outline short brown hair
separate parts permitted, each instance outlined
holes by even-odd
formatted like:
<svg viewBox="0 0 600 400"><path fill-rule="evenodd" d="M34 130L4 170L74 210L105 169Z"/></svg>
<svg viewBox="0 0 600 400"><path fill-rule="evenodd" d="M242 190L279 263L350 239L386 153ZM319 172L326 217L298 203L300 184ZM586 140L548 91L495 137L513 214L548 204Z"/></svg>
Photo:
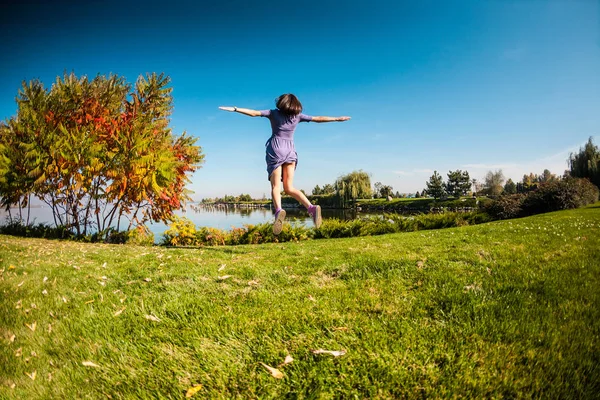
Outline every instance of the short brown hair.
<svg viewBox="0 0 600 400"><path fill-rule="evenodd" d="M276 99L276 107L282 112L286 114L292 115L296 115L301 113L303 109L302 105L298 99L294 94L288 93L290 94L284 94L280 96Z"/></svg>

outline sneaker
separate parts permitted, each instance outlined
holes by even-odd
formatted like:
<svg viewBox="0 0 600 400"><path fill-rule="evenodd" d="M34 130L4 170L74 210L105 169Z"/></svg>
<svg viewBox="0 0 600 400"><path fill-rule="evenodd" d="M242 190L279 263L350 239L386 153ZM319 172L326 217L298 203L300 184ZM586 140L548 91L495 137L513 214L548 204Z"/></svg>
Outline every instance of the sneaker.
<svg viewBox="0 0 600 400"><path fill-rule="evenodd" d="M283 228L283 224L286 216L286 211L282 209L280 209L275 215L275 221L273 225L273 231L274 235L279 235L281 232Z"/></svg>
<svg viewBox="0 0 600 400"><path fill-rule="evenodd" d="M312 218L316 228L318 229L321 226L322 222L321 211L321 207L318 205L314 206L309 207L308 213Z"/></svg>

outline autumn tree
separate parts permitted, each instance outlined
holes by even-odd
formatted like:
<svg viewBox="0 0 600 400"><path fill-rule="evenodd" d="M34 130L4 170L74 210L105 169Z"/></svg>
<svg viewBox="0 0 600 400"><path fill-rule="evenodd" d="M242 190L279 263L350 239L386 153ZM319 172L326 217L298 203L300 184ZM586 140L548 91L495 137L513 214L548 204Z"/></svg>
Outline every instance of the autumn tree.
<svg viewBox="0 0 600 400"><path fill-rule="evenodd" d="M185 187L191 174L200 166L204 157L195 140L184 133L176 137L168 125L173 101L168 76L152 74L140 76L134 85L130 85L121 77L111 75L107 77L99 75L93 79L66 74L58 78L48 91L38 80L23 84L17 96L17 114L0 126L0 168L7 169L5 179L0 181L0 199L4 207L29 205L31 196L39 198L51 208L56 225L66 226L78 234L87 234L91 229L107 236L110 229L119 229L123 219L128 220L128 230L134 225L152 221L169 222L175 210L182 208L185 201L189 200L189 192Z"/></svg>
<svg viewBox="0 0 600 400"><path fill-rule="evenodd" d="M491 196L497 196L501 194L503 190L503 186L505 179L502 170L497 170L495 171L488 171L485 177L484 182L484 189L485 193Z"/></svg>

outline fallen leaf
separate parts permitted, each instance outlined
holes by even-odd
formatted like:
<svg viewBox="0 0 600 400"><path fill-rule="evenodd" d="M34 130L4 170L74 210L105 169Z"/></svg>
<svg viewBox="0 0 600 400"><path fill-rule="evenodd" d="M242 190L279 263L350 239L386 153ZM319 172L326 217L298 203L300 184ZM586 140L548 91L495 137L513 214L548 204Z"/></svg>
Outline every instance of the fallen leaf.
<svg viewBox="0 0 600 400"><path fill-rule="evenodd" d="M22 354L22 348L18 348L15 352L15 357L20 357Z"/></svg>
<svg viewBox="0 0 600 400"><path fill-rule="evenodd" d="M48 324L48 333L51 333L52 331L52 325L50 324Z"/></svg>
<svg viewBox="0 0 600 400"><path fill-rule="evenodd" d="M486 267L486 270L489 275L491 275L491 269L488 267Z"/></svg>
<svg viewBox="0 0 600 400"><path fill-rule="evenodd" d="M37 353L35 351L31 351L31 356L33 357L37 357Z"/></svg>
<svg viewBox="0 0 600 400"><path fill-rule="evenodd" d="M63 296L62 295L62 299L64 303L67 303L67 299Z"/></svg>
<svg viewBox="0 0 600 400"><path fill-rule="evenodd" d="M313 296L309 294L307 297L308 297L308 300L315 302L316 302L316 300Z"/></svg>
<svg viewBox="0 0 600 400"><path fill-rule="evenodd" d="M255 286L259 284L259 281L257 280L252 280L248 282L248 285L251 286Z"/></svg>
<svg viewBox="0 0 600 400"><path fill-rule="evenodd" d="M85 304L89 304L95 301L95 299L91 299L93 300L90 300L86 302L85 303Z"/></svg>
<svg viewBox="0 0 600 400"><path fill-rule="evenodd" d="M151 278L147 278L149 277L142 279L146 282L151 282Z"/></svg>
<svg viewBox="0 0 600 400"><path fill-rule="evenodd" d="M101 300L102 303L104 301L103 296L103 294L101 293L99 293Z"/></svg>
<svg viewBox="0 0 600 400"><path fill-rule="evenodd" d="M21 287L24 283L24 281L23 281L16 286Z"/></svg>
<svg viewBox="0 0 600 400"><path fill-rule="evenodd" d="M9 340L12 344L15 340L16 338L16 335L12 334Z"/></svg>
<svg viewBox="0 0 600 400"><path fill-rule="evenodd" d="M101 267L103 268L107 268L107 264L108 263L104 262Z"/></svg>
<svg viewBox="0 0 600 400"><path fill-rule="evenodd" d="M202 389L203 386L201 384L197 384L187 390L186 395L185 397L188 398L192 397L195 394Z"/></svg>
<svg viewBox="0 0 600 400"><path fill-rule="evenodd" d="M43 279L43 283L45 283L48 279L49 278L45 276Z"/></svg>
<svg viewBox="0 0 600 400"><path fill-rule="evenodd" d="M128 297L122 297L124 298L120 298L120 302L123 303L126 299Z"/></svg>
<svg viewBox="0 0 600 400"><path fill-rule="evenodd" d="M261 362L260 364L267 369L274 378L281 379L284 377L283 373L277 369L269 366Z"/></svg>
<svg viewBox="0 0 600 400"><path fill-rule="evenodd" d="M424 264L423 261L419 261L417 262L417 266L419 269L423 268Z"/></svg>
<svg viewBox="0 0 600 400"><path fill-rule="evenodd" d="M51 381L52 379L52 374L50 373L48 373L48 381Z"/></svg>
<svg viewBox="0 0 600 400"><path fill-rule="evenodd" d="M22 306L22 300L20 300L16 303L15 307L16 309L20 309Z"/></svg>
<svg viewBox="0 0 600 400"><path fill-rule="evenodd" d="M98 281L98 282L101 286L105 286L105 282L103 281Z"/></svg>
<svg viewBox="0 0 600 400"><path fill-rule="evenodd" d="M346 354L346 351L344 350L338 351L334 351L319 349L315 350L311 350L311 352L314 354L329 354L335 357L337 357L342 356Z"/></svg>
<svg viewBox="0 0 600 400"><path fill-rule="evenodd" d="M35 303L31 303L31 308L33 309L37 309L37 305Z"/></svg>
<svg viewBox="0 0 600 400"><path fill-rule="evenodd" d="M27 373L26 374L30 379L35 380L36 376L36 371L33 371L31 374Z"/></svg>
<svg viewBox="0 0 600 400"><path fill-rule="evenodd" d="M46 289L45 288L42 292L43 295L47 295L48 293Z"/></svg>
<svg viewBox="0 0 600 400"><path fill-rule="evenodd" d="M289 355L287 355L284 360L283 365L285 365L289 364L295 360Z"/></svg>
<svg viewBox="0 0 600 400"><path fill-rule="evenodd" d="M122 307L122 308L114 313L114 315L115 317L121 314L126 308L127 307Z"/></svg>
<svg viewBox="0 0 600 400"><path fill-rule="evenodd" d="M15 382L14 384L13 382L10 386L11 389L14 389L16 386Z"/></svg>
<svg viewBox="0 0 600 400"><path fill-rule="evenodd" d="M81 268L75 265L72 267L77 270L81 270L79 269Z"/></svg>
<svg viewBox="0 0 600 400"><path fill-rule="evenodd" d="M105 280L109 279L105 276L102 276L98 279Z"/></svg>
<svg viewBox="0 0 600 400"><path fill-rule="evenodd" d="M225 269L226 265L227 264L222 264L219 268L218 270L219 272Z"/></svg>
<svg viewBox="0 0 600 400"><path fill-rule="evenodd" d="M99 367L99 365L97 365L94 363L90 361L84 361L83 360L82 365L89 367Z"/></svg>
<svg viewBox="0 0 600 400"><path fill-rule="evenodd" d="M8 268L8 270L12 270L17 268L13 265L10 265Z"/></svg>
<svg viewBox="0 0 600 400"><path fill-rule="evenodd" d="M160 322L160 319L155 316L151 315L145 315L145 317L146 319L158 322Z"/></svg>
<svg viewBox="0 0 600 400"><path fill-rule="evenodd" d="M36 322L33 322L31 325L25 324L32 332L35 332L36 328Z"/></svg>
<svg viewBox="0 0 600 400"><path fill-rule="evenodd" d="M229 275L225 275L223 276L218 276L218 279L221 280L225 280L233 276Z"/></svg>

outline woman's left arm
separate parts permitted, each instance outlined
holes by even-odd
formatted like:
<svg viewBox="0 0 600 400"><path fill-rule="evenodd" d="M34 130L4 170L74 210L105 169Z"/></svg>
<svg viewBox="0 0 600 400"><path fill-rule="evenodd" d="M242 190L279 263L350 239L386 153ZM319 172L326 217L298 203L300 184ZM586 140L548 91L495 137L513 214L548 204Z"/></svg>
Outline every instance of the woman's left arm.
<svg viewBox="0 0 600 400"><path fill-rule="evenodd" d="M347 116L337 117L319 116L315 116L312 118L312 122L316 122L320 123L327 122L341 122L346 121L351 119L351 117Z"/></svg>
<svg viewBox="0 0 600 400"><path fill-rule="evenodd" d="M222 106L218 108L225 111L233 112L237 112L246 115L254 117L261 116L261 112L256 110L244 108L232 107L224 107Z"/></svg>

